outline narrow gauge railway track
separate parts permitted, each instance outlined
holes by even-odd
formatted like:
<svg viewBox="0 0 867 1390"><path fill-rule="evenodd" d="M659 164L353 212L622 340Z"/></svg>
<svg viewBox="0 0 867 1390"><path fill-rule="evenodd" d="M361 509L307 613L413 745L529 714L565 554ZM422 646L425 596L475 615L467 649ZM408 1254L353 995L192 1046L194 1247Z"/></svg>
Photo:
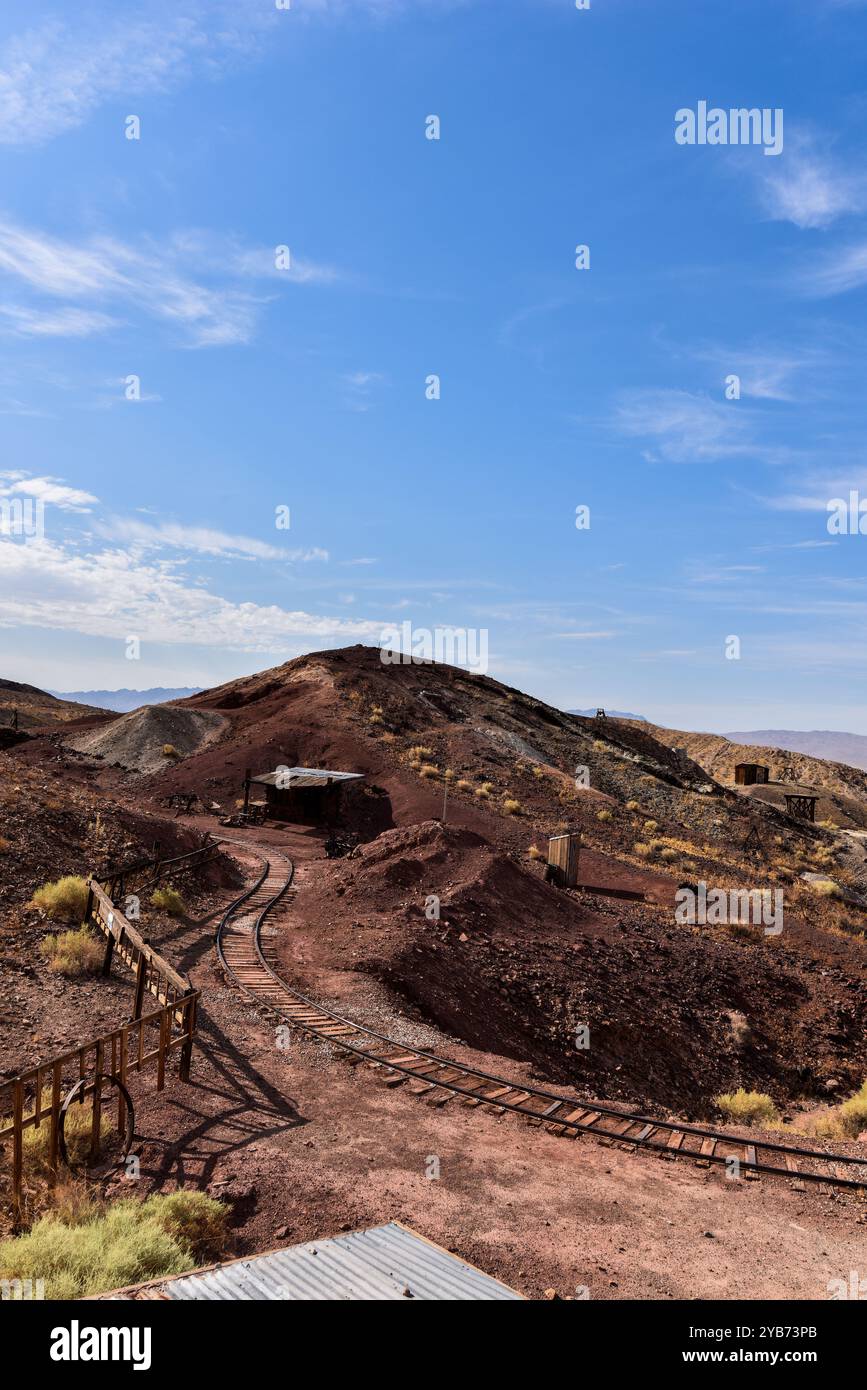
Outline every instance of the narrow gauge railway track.
<svg viewBox="0 0 867 1390"><path fill-rule="evenodd" d="M248 997L309 1035L345 1050L350 1061L383 1071L387 1087L405 1086L409 1092L439 1106L458 1096L470 1107L483 1106L491 1113L513 1112L554 1134L575 1138L583 1134L667 1155L726 1167L730 1171L753 1179L763 1174L787 1178L798 1184L825 1183L835 1187L867 1191L867 1160L763 1140L755 1142L712 1128L659 1119L594 1102L580 1102L543 1088L519 1084L394 1040L323 1007L286 984L266 958L262 942L263 926L268 915L293 890L294 866L286 854L270 846L223 840L247 851L262 861L262 874L227 910L217 928L216 948L223 970Z"/></svg>

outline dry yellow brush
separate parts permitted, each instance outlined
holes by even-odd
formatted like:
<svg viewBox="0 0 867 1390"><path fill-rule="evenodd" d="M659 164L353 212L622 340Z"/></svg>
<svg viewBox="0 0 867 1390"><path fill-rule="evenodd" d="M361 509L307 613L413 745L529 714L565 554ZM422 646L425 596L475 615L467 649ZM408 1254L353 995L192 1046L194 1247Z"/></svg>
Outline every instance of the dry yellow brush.
<svg viewBox="0 0 867 1390"><path fill-rule="evenodd" d="M856 1139L867 1130L867 1079L854 1095L835 1107L831 1107L805 1117L792 1127L800 1132L831 1139ZM781 1126L779 1113L771 1097L763 1093L747 1092L743 1087L734 1092L721 1094L715 1097L716 1106L733 1122L746 1125L759 1124L775 1128Z"/></svg>
<svg viewBox="0 0 867 1390"><path fill-rule="evenodd" d="M0 1242L0 1280L44 1280L46 1298L67 1300L186 1271L220 1257L227 1240L227 1207L202 1193L179 1191L169 1195L155 1195L143 1201L128 1197L107 1205L82 1196L40 1217L26 1234Z"/></svg>

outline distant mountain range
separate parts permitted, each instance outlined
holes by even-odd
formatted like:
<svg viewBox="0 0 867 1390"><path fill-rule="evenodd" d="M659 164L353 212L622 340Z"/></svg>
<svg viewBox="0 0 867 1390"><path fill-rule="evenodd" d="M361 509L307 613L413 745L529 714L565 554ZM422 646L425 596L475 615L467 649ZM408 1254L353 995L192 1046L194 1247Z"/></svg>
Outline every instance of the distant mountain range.
<svg viewBox="0 0 867 1390"><path fill-rule="evenodd" d="M200 693L201 688L171 688L158 687L143 690L121 689L112 691L106 690L95 690L83 692L51 692L61 699L121 713L127 713L142 706L158 704L181 699Z"/></svg>
<svg viewBox="0 0 867 1390"><path fill-rule="evenodd" d="M605 712L607 717L636 720L646 722L645 717L632 713L615 710L606 708ZM595 707L588 709L568 709L566 713L583 717L594 717L597 711Z"/></svg>
<svg viewBox="0 0 867 1390"><path fill-rule="evenodd" d="M733 743L768 746L845 764L851 767L867 771L867 736L835 731L820 731L759 730L755 731L727 733L723 736Z"/></svg>

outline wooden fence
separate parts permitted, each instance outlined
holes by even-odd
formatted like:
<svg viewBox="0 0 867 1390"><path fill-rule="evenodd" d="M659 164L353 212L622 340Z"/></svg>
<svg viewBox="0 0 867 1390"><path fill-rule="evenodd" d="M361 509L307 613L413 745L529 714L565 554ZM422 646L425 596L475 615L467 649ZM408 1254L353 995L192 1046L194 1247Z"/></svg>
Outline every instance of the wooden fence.
<svg viewBox="0 0 867 1390"><path fill-rule="evenodd" d="M75 1105L91 1099L90 1160L97 1159L103 1130L103 1091L107 1085L117 1088L117 1130L131 1137L133 1120L126 1084L129 1075L156 1066L156 1091L164 1088L167 1063L174 1052L179 1052L179 1078L188 1082L196 1033L199 992L133 927L99 880L89 881L85 921L106 939L103 973L107 976L117 956L136 976L132 1019L107 1035L92 1040L0 1084L0 1146L12 1145L12 1206L17 1220L23 1211L24 1131L48 1125L48 1168L53 1181L60 1168L64 1108L73 1089ZM155 867L158 875L170 865L204 859L216 852L216 845L210 844L172 861L143 860L105 880L118 896L132 873ZM160 1006L147 1013L143 1012L145 996L153 997Z"/></svg>

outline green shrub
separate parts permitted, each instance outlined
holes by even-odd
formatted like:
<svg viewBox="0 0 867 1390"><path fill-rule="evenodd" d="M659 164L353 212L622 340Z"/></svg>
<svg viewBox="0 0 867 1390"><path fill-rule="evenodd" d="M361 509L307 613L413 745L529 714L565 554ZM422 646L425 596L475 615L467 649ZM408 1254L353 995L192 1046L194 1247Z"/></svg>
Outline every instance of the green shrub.
<svg viewBox="0 0 867 1390"><path fill-rule="evenodd" d="M51 970L70 978L96 973L102 968L105 952L105 945L86 925L76 930L71 929L61 933L45 937L40 944L41 953L48 963Z"/></svg>
<svg viewBox="0 0 867 1390"><path fill-rule="evenodd" d="M39 1219L27 1234L0 1242L0 1279L44 1278L48 1299L69 1300L160 1277L183 1273L205 1260L218 1256L225 1233L226 1209L205 1194L180 1192L167 1196L153 1196L142 1203L135 1199L123 1199L105 1208L83 1208L77 1221L62 1220L54 1213Z"/></svg>
<svg viewBox="0 0 867 1390"><path fill-rule="evenodd" d="M731 1121L748 1126L760 1122L774 1124L779 1122L779 1114L771 1097L763 1093L747 1092L743 1087L732 1093L723 1093L715 1097L715 1104Z"/></svg>
<svg viewBox="0 0 867 1390"><path fill-rule="evenodd" d="M83 877L69 875L52 882L46 883L34 893L29 906L40 909L53 919L82 921L86 908L88 895L88 885Z"/></svg>
<svg viewBox="0 0 867 1390"><path fill-rule="evenodd" d="M154 908L168 912L172 917L180 917L185 915L186 907L183 899L178 891L171 887L167 886L155 890L151 897L151 904Z"/></svg>

